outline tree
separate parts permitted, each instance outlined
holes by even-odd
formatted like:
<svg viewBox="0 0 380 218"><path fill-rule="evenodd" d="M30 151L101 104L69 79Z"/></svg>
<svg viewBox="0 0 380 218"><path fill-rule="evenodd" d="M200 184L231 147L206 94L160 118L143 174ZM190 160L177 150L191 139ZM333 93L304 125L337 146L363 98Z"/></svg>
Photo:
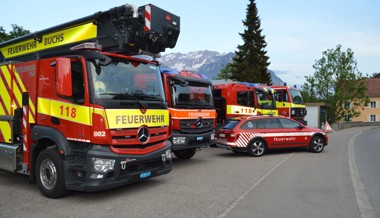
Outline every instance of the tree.
<svg viewBox="0 0 380 218"><path fill-rule="evenodd" d="M243 33L239 33L243 40L244 41L242 45L238 45L238 51L235 51L235 56L234 56L230 65L231 71L230 79L238 81L252 82L256 82L270 85L272 84L271 77L267 69L270 63L268 62L269 58L265 49L266 45L265 38L262 34L262 29L260 29L261 22L259 17L257 8L254 0L250 0L248 5L246 19L243 23L246 28Z"/></svg>
<svg viewBox="0 0 380 218"><path fill-rule="evenodd" d="M328 117L331 122L348 121L352 118L360 115L360 109L364 109L368 104L369 100L365 83L365 79L357 68L357 63L354 57L354 52L349 48L344 52L341 45L337 45L336 49L329 49L323 52L323 57L315 62L313 66L315 72L313 76L305 76L307 82L303 85L303 89L302 93L306 100L310 100L318 102L326 102L330 105Z"/></svg>
<svg viewBox="0 0 380 218"><path fill-rule="evenodd" d="M29 30L25 30L22 26L19 26L15 24L12 24L12 31L11 31L8 33L6 33L6 32L2 26L0 26L0 43L4 41L5 41L22 36L28 34L30 34L30 32Z"/></svg>
<svg viewBox="0 0 380 218"><path fill-rule="evenodd" d="M220 73L217 75L216 79L226 79L224 80L230 79L231 75L231 65L229 62L225 67L221 69Z"/></svg>

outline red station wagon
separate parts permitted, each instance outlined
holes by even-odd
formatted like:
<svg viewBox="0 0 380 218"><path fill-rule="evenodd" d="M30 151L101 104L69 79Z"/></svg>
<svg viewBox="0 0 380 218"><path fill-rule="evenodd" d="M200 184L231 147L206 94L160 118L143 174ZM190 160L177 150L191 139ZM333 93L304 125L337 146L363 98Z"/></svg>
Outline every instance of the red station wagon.
<svg viewBox="0 0 380 218"><path fill-rule="evenodd" d="M252 156L261 156L269 149L280 148L301 147L308 148L313 152L317 153L322 152L324 148L328 143L328 138L325 132L320 129L307 127L297 121L281 116L251 116L249 117L237 117L227 120L222 128L218 131L216 145L220 148L231 150L237 153L247 152Z"/></svg>

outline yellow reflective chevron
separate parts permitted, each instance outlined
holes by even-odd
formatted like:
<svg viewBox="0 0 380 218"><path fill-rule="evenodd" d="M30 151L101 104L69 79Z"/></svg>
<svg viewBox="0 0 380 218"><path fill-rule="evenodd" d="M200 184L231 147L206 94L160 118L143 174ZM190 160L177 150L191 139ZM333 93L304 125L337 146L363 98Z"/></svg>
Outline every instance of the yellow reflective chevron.
<svg viewBox="0 0 380 218"><path fill-rule="evenodd" d="M49 34L43 35L40 41L37 41L34 39L25 40L25 41L9 45L4 47L0 49L1 54L6 58L11 58L26 54L31 53L50 48L57 47L63 45L90 39L95 38L97 34L97 26L92 23L88 23L68 28L61 31L57 31Z"/></svg>
<svg viewBox="0 0 380 218"><path fill-rule="evenodd" d="M4 142L9 143L12 141L12 132L10 123L8 121L4 121L0 120L0 143L1 141L2 136L4 138Z"/></svg>
<svg viewBox="0 0 380 218"><path fill-rule="evenodd" d="M16 70L15 66L11 64L8 64L0 66L0 97L3 103L0 107L0 115L7 115L14 116L14 110L22 107L22 93L27 92L24 84ZM29 123L35 123L35 105L29 97L29 105L30 109L29 118Z"/></svg>

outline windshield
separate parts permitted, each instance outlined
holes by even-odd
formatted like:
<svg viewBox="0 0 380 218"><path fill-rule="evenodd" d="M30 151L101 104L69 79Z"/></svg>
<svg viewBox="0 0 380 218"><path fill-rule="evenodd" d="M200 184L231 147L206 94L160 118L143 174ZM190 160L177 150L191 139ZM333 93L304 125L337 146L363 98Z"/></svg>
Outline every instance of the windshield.
<svg viewBox="0 0 380 218"><path fill-rule="evenodd" d="M292 100L294 104L304 104L302 96L299 90L295 89L290 89L290 92Z"/></svg>
<svg viewBox="0 0 380 218"><path fill-rule="evenodd" d="M274 109L276 108L273 94L270 92L261 91L257 91L257 97L259 105L259 108L264 109Z"/></svg>
<svg viewBox="0 0 380 218"><path fill-rule="evenodd" d="M110 100L115 99L120 99L131 100L135 99L144 100L155 100L164 101L164 93L161 79L158 67L154 65L135 62L129 62L125 60L114 60L104 66L95 63L95 61L91 62L90 63L94 87L95 99L105 99Z"/></svg>
<svg viewBox="0 0 380 218"><path fill-rule="evenodd" d="M172 86L172 93L173 103L175 107L180 108L214 108L213 99L211 85L207 84L197 83L191 82L184 86L183 84L173 83Z"/></svg>

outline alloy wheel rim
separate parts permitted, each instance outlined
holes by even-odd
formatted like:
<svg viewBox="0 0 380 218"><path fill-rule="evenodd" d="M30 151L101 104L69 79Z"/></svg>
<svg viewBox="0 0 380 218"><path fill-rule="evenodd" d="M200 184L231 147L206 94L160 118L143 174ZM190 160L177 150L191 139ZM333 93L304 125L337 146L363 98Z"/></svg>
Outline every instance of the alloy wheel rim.
<svg viewBox="0 0 380 218"><path fill-rule="evenodd" d="M41 163L40 172L40 179L42 183L42 184L46 189L51 190L54 188L57 182L57 171L55 165L51 160L46 159Z"/></svg>
<svg viewBox="0 0 380 218"><path fill-rule="evenodd" d="M315 140L314 143L314 149L317 151L321 151L323 147L323 143L322 139L319 138Z"/></svg>
<svg viewBox="0 0 380 218"><path fill-rule="evenodd" d="M257 155L261 155L262 154L264 150L263 145L263 143L259 142L254 142L252 152L253 150L253 153Z"/></svg>

